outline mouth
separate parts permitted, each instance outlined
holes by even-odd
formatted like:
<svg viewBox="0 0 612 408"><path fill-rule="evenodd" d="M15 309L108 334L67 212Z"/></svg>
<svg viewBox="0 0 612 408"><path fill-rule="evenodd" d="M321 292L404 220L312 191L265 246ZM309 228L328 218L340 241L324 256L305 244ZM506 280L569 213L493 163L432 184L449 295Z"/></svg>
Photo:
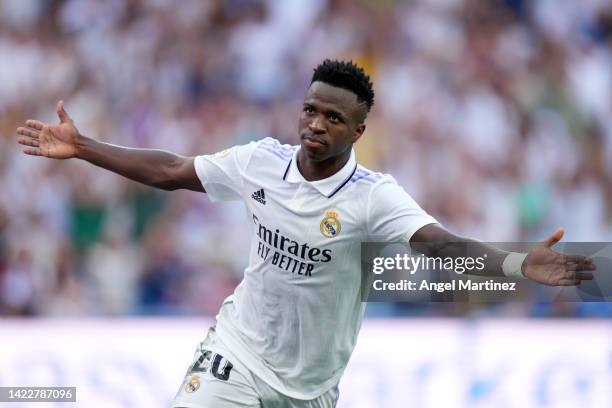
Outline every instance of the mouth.
<svg viewBox="0 0 612 408"><path fill-rule="evenodd" d="M306 136L302 136L302 139L305 145L305 146L313 148L319 148L327 144L327 143L323 141L323 140L312 135L304 135Z"/></svg>

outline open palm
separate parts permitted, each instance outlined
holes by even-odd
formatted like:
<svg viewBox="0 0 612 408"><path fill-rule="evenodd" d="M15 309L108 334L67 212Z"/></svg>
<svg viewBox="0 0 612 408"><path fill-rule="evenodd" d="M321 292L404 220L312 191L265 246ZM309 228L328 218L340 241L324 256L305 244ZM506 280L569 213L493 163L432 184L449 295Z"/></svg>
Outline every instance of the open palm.
<svg viewBox="0 0 612 408"><path fill-rule="evenodd" d="M64 109L63 101L59 101L56 108L60 123L55 125L51 124L47 124L37 120L26 120L26 127L18 127L17 134L21 136L18 139L18 143L28 147L24 149L24 153L29 155L42 156L57 159L64 159L76 157L78 152L78 141L79 133L72 120Z"/></svg>
<svg viewBox="0 0 612 408"><path fill-rule="evenodd" d="M554 234L547 239L536 246L529 252L522 266L522 271L525 276L530 279L543 284L556 286L561 285L565 286L572 285L578 285L583 280L592 280L594 275L590 272L596 269L591 258L585 256L569 254L565 254L554 251L551 247L555 244L560 241L564 233L562 228L556 230Z"/></svg>

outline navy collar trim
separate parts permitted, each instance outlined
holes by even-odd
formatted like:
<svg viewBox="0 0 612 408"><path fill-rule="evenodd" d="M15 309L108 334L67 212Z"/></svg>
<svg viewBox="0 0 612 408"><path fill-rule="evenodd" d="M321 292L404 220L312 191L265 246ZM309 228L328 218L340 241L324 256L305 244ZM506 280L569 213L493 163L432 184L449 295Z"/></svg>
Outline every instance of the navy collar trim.
<svg viewBox="0 0 612 408"><path fill-rule="evenodd" d="M285 171L283 176L283 180L286 181L286 178L289 172L290 166L291 168L292 160L294 159L291 159L288 164Z"/></svg>
<svg viewBox="0 0 612 408"><path fill-rule="evenodd" d="M349 176L329 195L328 194L327 198L330 198L343 188L351 179L355 173L357 168L357 164L355 164L355 166L353 170Z"/></svg>
<svg viewBox="0 0 612 408"><path fill-rule="evenodd" d="M345 186L351 179L355 173L357 169L357 165L356 163L354 168L348 177L335 189L327 196L327 198L331 198L333 196ZM287 176L291 167L292 161L294 159L291 159L288 164L285 171L282 180L286 181Z"/></svg>

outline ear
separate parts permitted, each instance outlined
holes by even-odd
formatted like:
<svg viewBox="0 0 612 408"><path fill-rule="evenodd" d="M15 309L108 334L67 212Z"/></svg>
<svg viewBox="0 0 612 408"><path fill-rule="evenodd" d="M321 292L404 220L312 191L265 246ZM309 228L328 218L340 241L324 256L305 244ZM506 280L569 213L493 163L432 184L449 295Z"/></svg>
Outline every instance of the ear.
<svg viewBox="0 0 612 408"><path fill-rule="evenodd" d="M354 132L353 131L352 142L354 143L362 136L364 132L366 127L365 123L361 123L361 124L357 126Z"/></svg>

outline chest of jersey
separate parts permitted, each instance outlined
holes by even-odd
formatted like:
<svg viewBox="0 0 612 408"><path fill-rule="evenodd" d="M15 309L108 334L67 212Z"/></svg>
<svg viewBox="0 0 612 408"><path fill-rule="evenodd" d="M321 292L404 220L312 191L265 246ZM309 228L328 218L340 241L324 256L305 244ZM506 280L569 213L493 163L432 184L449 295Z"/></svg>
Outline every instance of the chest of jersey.
<svg viewBox="0 0 612 408"><path fill-rule="evenodd" d="M345 272L346 259L354 259L355 253L365 235L365 227L361 207L347 195L339 194L335 197L329 198L323 195L309 183L289 183L280 179L262 183L258 180L245 180L245 190L248 197L245 197L252 234L251 256L263 264L274 267L292 280L310 279L318 275L324 280L321 271L326 270L326 274L332 273L337 276Z"/></svg>

